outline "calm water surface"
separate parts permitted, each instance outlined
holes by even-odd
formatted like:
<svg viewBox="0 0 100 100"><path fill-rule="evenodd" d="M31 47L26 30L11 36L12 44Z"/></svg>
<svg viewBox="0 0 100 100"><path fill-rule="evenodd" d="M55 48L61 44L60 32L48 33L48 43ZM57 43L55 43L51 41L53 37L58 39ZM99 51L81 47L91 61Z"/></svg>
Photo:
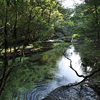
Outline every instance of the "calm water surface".
<svg viewBox="0 0 100 100"><path fill-rule="evenodd" d="M70 69L70 61L63 56L62 57L61 55L60 60L57 60L56 64L56 68L55 66L53 71L52 69L52 72L53 78L44 78L43 81L38 82L38 81L37 81L33 83L29 82L28 86L29 85L31 86L31 90L26 90L29 92L25 92L25 87L24 85L19 87L17 91L21 91L14 94L14 91L13 94L9 95L9 99L7 100L40 100L47 96L48 92L49 94L50 92L58 87L69 84L70 83L78 82L82 80L82 78L80 78L76 75L74 71ZM81 67L81 61L79 53L74 51L74 47L72 44L69 49L66 50L66 56L70 58L72 61L72 67L81 75L83 73ZM34 71L32 75L37 77L37 72L41 77L45 75L40 74L41 71L42 74L41 69L43 72L42 66L40 66L36 67L36 68L40 69L40 73L37 69L35 73L34 74ZM28 69L27 70L30 74L30 71ZM47 66L47 70L49 68L51 68ZM48 56L46 55L45 55L46 57ZM29 65L28 67L30 67ZM39 80L39 78L37 79ZM52 52L51 53L52 55Z"/></svg>
<svg viewBox="0 0 100 100"><path fill-rule="evenodd" d="M47 96L48 92L49 94L50 92L58 87L63 86L61 85L66 85L70 83L78 82L82 80L82 78L79 78L75 73L73 70L71 70L69 66L70 66L70 61L63 56L59 59L61 60L56 62L58 63L56 65L58 69L57 69L53 72L55 73L54 76L53 80L48 80L48 83L47 80L42 81L44 82L38 83L38 84L36 88L31 91L27 92L24 96L24 99L29 100L40 100L46 96ZM72 61L72 65L75 70L80 74L82 74L82 71L80 65L81 67L81 61L80 56L78 52L74 52L74 48L72 45L66 52L66 56L70 58Z"/></svg>

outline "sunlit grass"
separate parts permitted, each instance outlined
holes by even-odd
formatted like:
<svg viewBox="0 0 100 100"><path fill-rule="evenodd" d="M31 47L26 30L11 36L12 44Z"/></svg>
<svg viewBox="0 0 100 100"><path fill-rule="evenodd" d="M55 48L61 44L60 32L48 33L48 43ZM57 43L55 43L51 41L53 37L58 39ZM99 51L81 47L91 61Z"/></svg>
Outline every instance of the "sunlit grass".
<svg viewBox="0 0 100 100"><path fill-rule="evenodd" d="M11 50L9 47L6 51L8 53L9 53L12 52L10 53L14 52L14 47L11 47ZM2 49L1 54L4 54L5 52L5 49ZM24 46L20 46L20 47L19 50L20 49ZM18 49L18 48L17 46L16 49Z"/></svg>

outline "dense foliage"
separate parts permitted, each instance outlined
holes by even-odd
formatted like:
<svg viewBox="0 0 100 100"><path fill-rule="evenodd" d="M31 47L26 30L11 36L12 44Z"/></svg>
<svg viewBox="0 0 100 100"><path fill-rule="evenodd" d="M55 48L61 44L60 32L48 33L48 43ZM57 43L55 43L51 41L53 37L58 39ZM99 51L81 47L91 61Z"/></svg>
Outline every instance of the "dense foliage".
<svg viewBox="0 0 100 100"><path fill-rule="evenodd" d="M0 68L0 95L4 89L6 82L7 79L12 70L15 66L19 65L22 60L22 55L24 58L24 50L25 46L31 43L35 45L37 42L38 41L42 41L47 39L53 35L55 31L54 30L54 26L55 22L61 19L64 13L63 14L63 9L60 4L60 3L55 0L0 0L0 59L1 63ZM20 55L20 62L19 60L17 64L14 63L17 55L18 53L19 48L21 48ZM10 64L8 62L11 57L12 59L12 60ZM3 63L1 62L4 61Z"/></svg>
<svg viewBox="0 0 100 100"><path fill-rule="evenodd" d="M99 18L100 14L100 1L98 0L86 0L89 1L84 4L82 4L78 6L74 9L74 16L70 18L72 19L70 20L72 20L74 24L73 31L73 38L78 40L79 44L77 45L75 45L76 50L80 52L82 62L82 66L85 73L88 74L93 72L97 70L98 70L99 73L100 70L100 41L100 16ZM100 78L98 77L100 74L98 73L95 73L94 77L91 78L92 81L94 81L94 83L89 82L91 83L89 84L92 84L94 88L96 84L98 88L99 89L95 89L100 92L99 88L100 84L99 85Z"/></svg>
<svg viewBox="0 0 100 100"><path fill-rule="evenodd" d="M68 8L70 9L66 9L62 12L67 13L64 15L62 16L64 17L60 16L60 20L58 20L55 24L55 28L54 26L55 32L60 32L64 35L66 36L67 35L71 35L73 25L74 25L73 21L70 20L70 17L73 12L74 12L73 9L72 9Z"/></svg>
<svg viewBox="0 0 100 100"><path fill-rule="evenodd" d="M76 50L80 51L80 55L82 56L82 61L83 61L82 65L84 66L84 71L87 71L87 66L91 66L95 71L95 68L99 68L100 64L100 52L99 54L100 46L100 17L99 19L100 13L100 1L98 0L86 0L89 1L85 3L78 6L77 5L75 9L66 9L62 8L60 3L55 0L0 0L0 94L5 90L6 84L10 79L10 75L12 79L14 78L13 74L11 74L15 71L16 72L14 75L18 75L17 71L23 74L23 69L25 69L24 75L26 73L28 74L27 78L23 77L23 79L21 80L31 81L38 78L29 75L34 73L28 69L30 68L26 69L26 65L20 65L23 59L24 55L24 50L26 46L30 43L36 47L42 43L41 41L44 41L54 36L56 32L60 32L64 35L73 35L73 38L77 39L80 43L83 43L83 45L75 46ZM55 48L60 50L58 47L62 45L62 48L64 44L58 45L56 44ZM20 59L17 59L17 64L15 61L18 54L20 55ZM45 69L45 65L40 68L39 66L35 66L38 68L42 70L43 67ZM50 58L50 54L48 58L47 54L46 53L44 56L48 59ZM53 62L53 60L58 57L55 56L52 60ZM28 80L28 76L32 77ZM17 81L20 83L20 80ZM20 51L19 53L19 49L21 49ZM32 66L35 64L31 64ZM40 73L42 73L41 70ZM20 67L15 67L18 66ZM16 80L15 78L14 81Z"/></svg>
<svg viewBox="0 0 100 100"><path fill-rule="evenodd" d="M82 4L76 7L75 9L74 16L70 19L72 19L75 25L75 27L73 29L73 34L78 34L82 37L80 38L93 40L100 39L100 27L99 29L100 25L99 23L100 21L100 17L99 19L100 13L100 1L98 0L90 0L88 3L84 4Z"/></svg>

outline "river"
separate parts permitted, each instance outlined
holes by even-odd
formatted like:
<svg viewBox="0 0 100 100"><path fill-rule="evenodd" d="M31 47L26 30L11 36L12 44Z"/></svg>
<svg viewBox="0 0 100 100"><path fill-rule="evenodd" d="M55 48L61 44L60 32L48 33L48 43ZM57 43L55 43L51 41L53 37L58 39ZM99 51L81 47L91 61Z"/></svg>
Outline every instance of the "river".
<svg viewBox="0 0 100 100"><path fill-rule="evenodd" d="M54 72L54 76L53 80L49 80L49 82L45 82L48 80L41 81L43 82L37 83L37 84L36 88L32 88L34 89L29 91L25 94L22 94L17 96L16 99L19 98L20 95L21 100L40 100L46 96L47 96L47 94L51 92L53 90L61 86L66 85L70 83L78 82L82 80L82 78L78 77L72 69L70 69L70 61L63 56L59 58L61 59L60 60L56 62L57 69ZM66 50L66 56L70 58L72 61L72 65L75 70L80 74L82 74L82 70L80 66L81 66L81 61L79 53L74 51L74 47L72 44L69 49Z"/></svg>
<svg viewBox="0 0 100 100"><path fill-rule="evenodd" d="M62 55L62 57L61 55L58 61L57 59L55 66L57 67L52 68L52 69L48 67L48 72L45 72L48 73L50 71L52 78L42 78L42 76L45 77L47 76L43 75L45 74L39 71L39 67L41 71L42 69L40 68L40 64L38 68L36 67L38 70L34 72L35 74L33 75L32 73L32 75L37 77L38 79L39 80L34 82L35 83L28 81L30 82L26 84L28 84L27 87L31 86L31 88L27 89L26 90L24 84L23 86L19 86L16 91L13 91L13 93L7 93L11 95L8 96L9 99L7 100L40 100L44 98L52 91L57 88L61 86L67 85L71 83L80 82L83 78L78 77L74 71L70 68L70 61ZM69 45L71 46L66 50L66 56L72 60L72 66L80 75L83 74L82 68L81 65L82 61L81 63L81 58L78 52L75 52L74 46L73 45ZM38 75L36 74L40 74L40 75L40 77L36 76ZM33 78L34 80L36 79L34 78ZM43 81L38 81L40 80L41 80ZM47 58L47 53L46 56ZM4 98L3 100L5 100ZM30 71L29 72L30 74ZM25 82L24 83L25 85Z"/></svg>

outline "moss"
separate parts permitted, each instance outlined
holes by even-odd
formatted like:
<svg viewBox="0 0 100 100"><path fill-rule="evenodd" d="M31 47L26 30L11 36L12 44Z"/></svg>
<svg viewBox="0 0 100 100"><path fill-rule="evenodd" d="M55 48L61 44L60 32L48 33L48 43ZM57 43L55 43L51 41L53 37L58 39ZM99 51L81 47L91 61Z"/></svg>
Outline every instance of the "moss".
<svg viewBox="0 0 100 100"><path fill-rule="evenodd" d="M29 59L29 61L33 62L37 61L41 59L41 55L39 54L38 54L31 56Z"/></svg>

